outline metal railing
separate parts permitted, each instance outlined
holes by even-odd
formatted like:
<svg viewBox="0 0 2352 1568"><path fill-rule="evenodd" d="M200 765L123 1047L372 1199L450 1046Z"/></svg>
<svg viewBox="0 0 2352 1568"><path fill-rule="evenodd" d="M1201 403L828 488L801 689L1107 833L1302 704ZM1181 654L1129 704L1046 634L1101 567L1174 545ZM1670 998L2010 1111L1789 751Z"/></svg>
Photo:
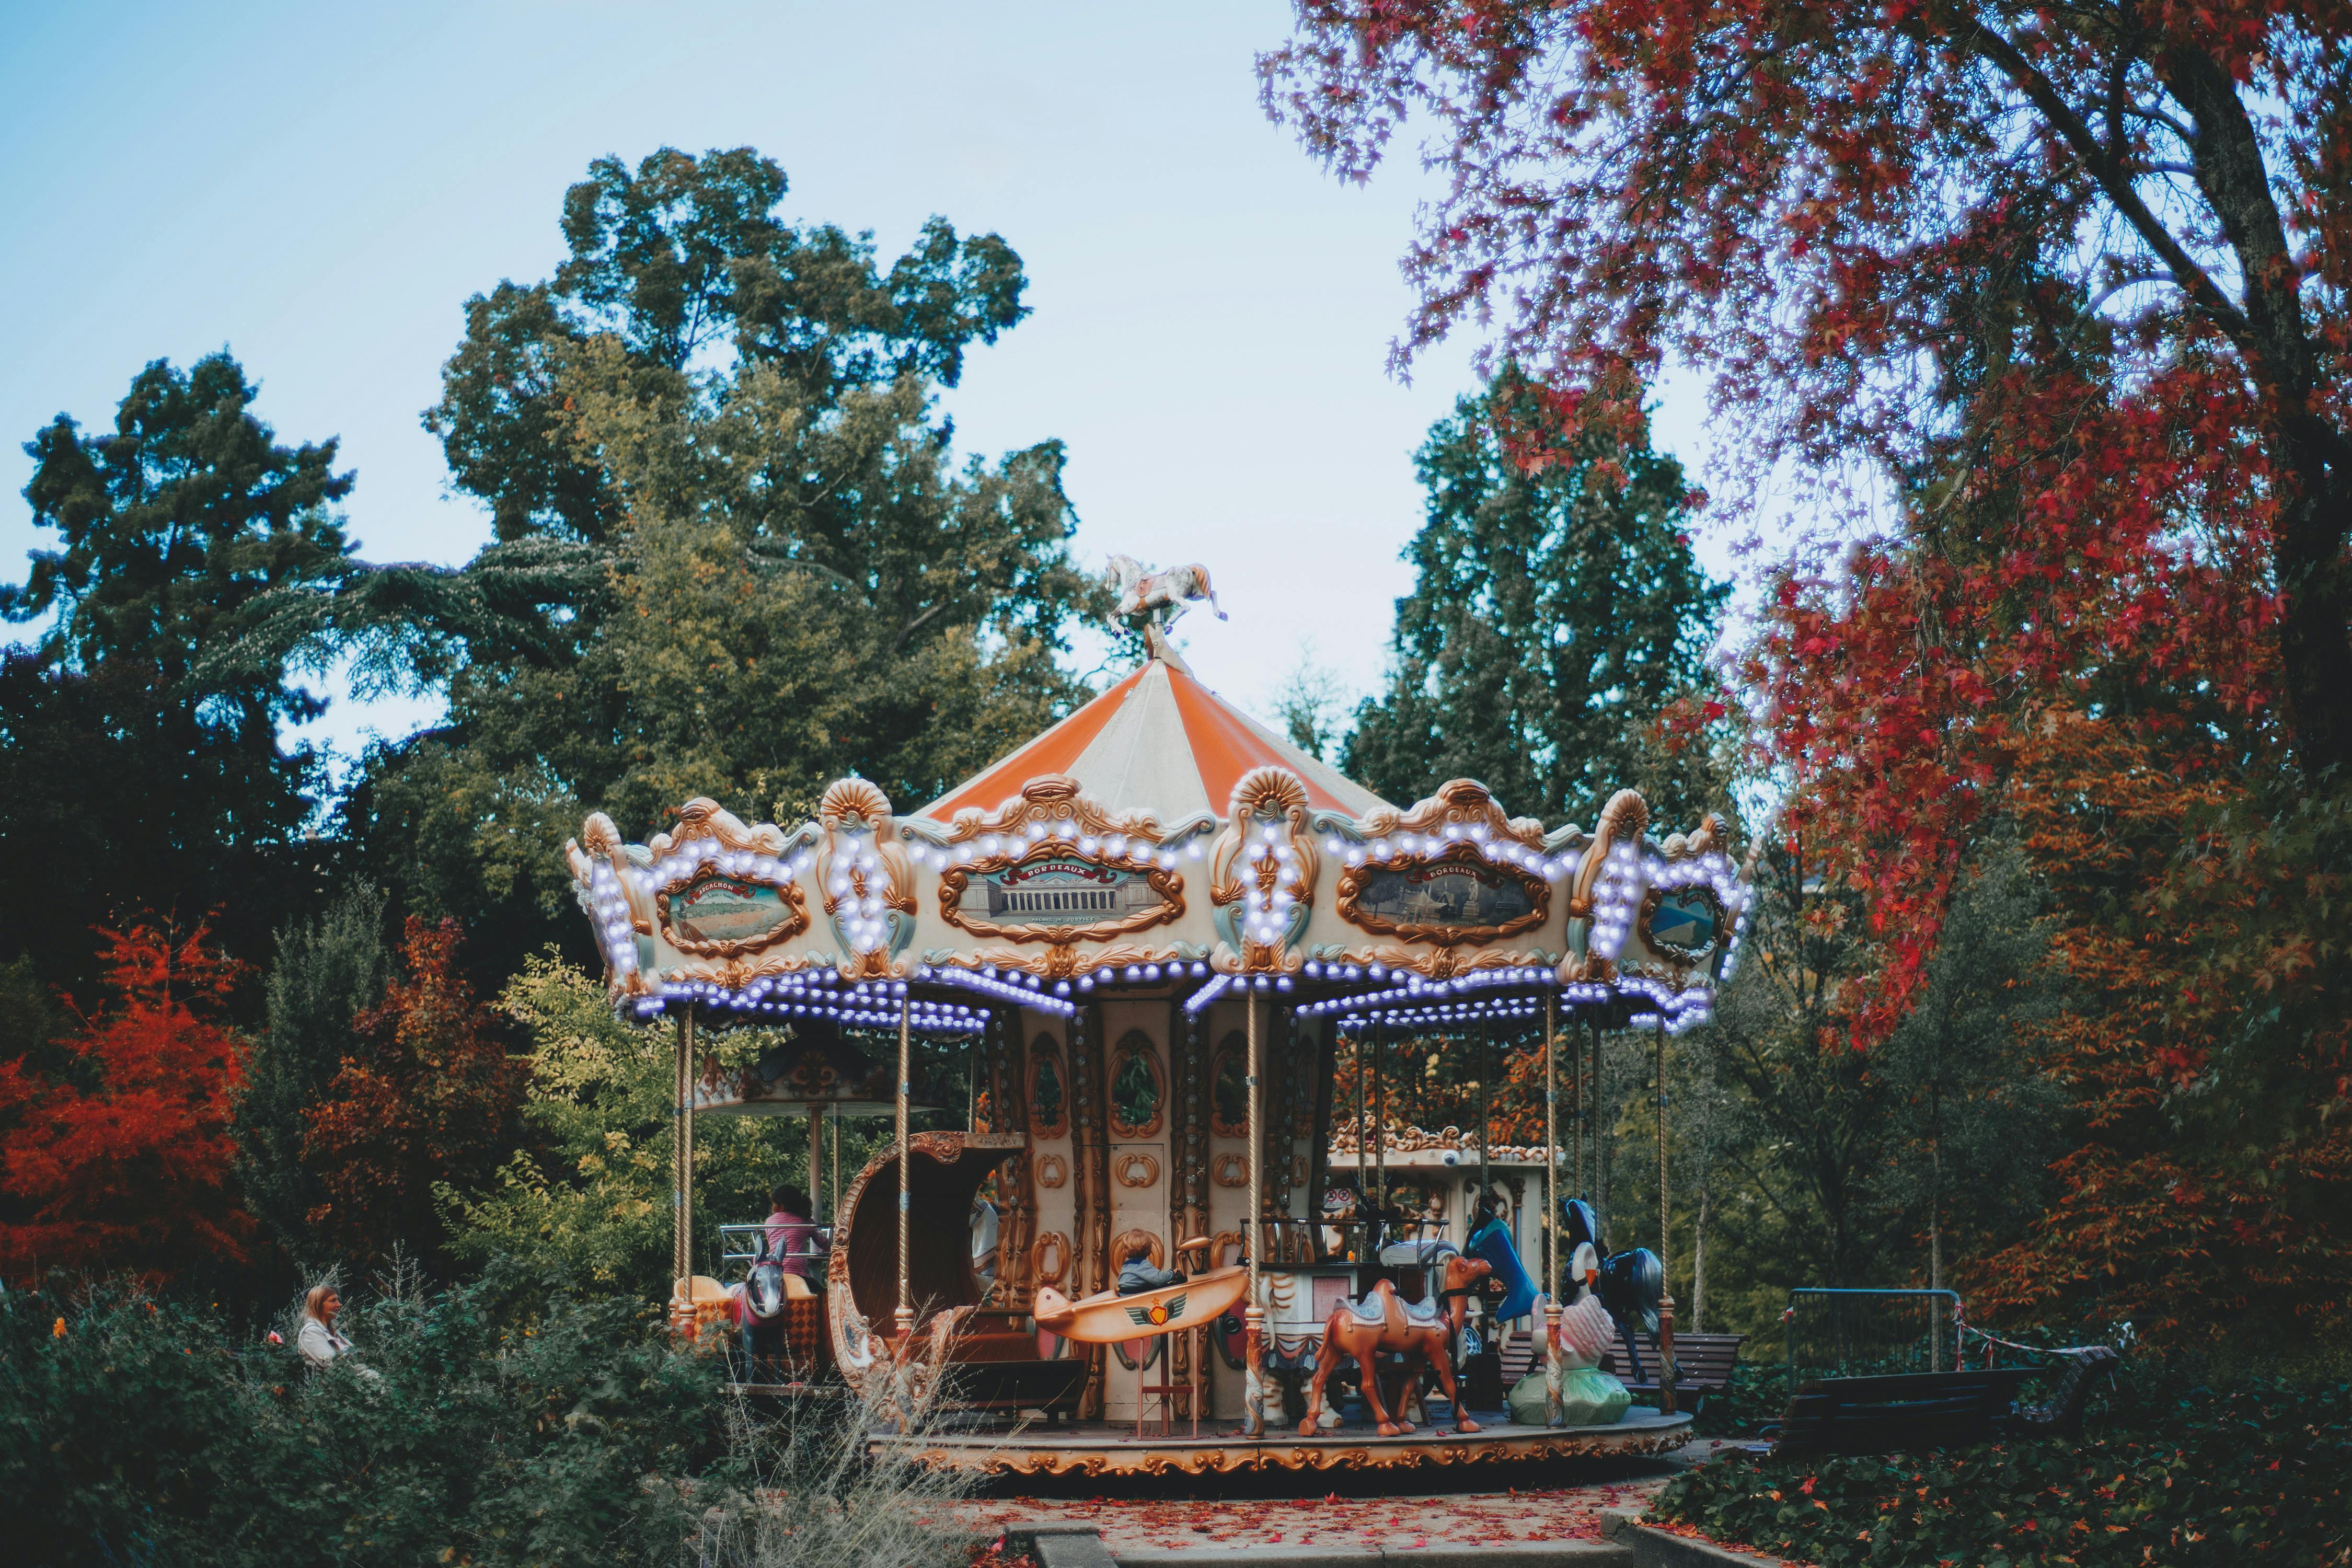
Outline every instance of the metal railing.
<svg viewBox="0 0 2352 1568"><path fill-rule="evenodd" d="M770 1226L764 1222L753 1224L734 1224L717 1226L722 1264L750 1264L758 1259L765 1245ZM832 1241L833 1226L808 1226L801 1246L793 1249L786 1256L813 1260L812 1278L822 1280Z"/></svg>
<svg viewBox="0 0 2352 1568"><path fill-rule="evenodd" d="M1792 1291L1782 1319L1790 1390L1806 1377L1849 1377L1958 1370L1961 1299L1950 1290L1803 1289Z"/></svg>

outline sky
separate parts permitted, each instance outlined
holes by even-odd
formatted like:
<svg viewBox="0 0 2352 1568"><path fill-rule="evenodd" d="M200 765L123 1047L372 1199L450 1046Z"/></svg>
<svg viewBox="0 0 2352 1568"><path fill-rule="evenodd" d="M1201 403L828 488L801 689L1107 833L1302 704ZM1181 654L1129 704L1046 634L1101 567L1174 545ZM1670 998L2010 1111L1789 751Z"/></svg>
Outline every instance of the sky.
<svg viewBox="0 0 2352 1568"><path fill-rule="evenodd" d="M1259 713L1303 658L1332 671L1351 697L1379 689L1395 599L1411 586L1400 554L1423 516L1411 453L1472 382L1472 342L1447 342L1399 380L1386 359L1412 300L1396 268L1430 181L1408 153L1365 187L1333 180L1258 108L1253 57L1287 36L1289 9L1278 0L1185 5L668 5L511 0L362 7L283 5L46 6L0 0L11 14L0 62L0 576L21 581L23 552L47 543L19 495L31 468L18 445L60 411L100 426L142 364L230 348L263 387L256 410L288 442L337 437L358 481L346 517L365 559L461 562L488 539L487 512L449 488L438 445L418 424L460 333L462 301L502 279L539 280L560 260L559 201L595 156L752 145L786 168L786 217L871 230L887 258L930 216L1006 237L1026 262L1032 318L968 360L963 384L944 397L963 449L992 455L1052 437L1066 442L1080 561L1097 568L1109 553L1209 566L1229 622L1194 612L1178 639L1201 679ZM401 734L436 713L430 699L339 702L306 735L351 756L368 733ZM1657 421L1658 442L1700 468L1705 435L1693 394L1670 385ZM1702 535L1710 567L1728 576L1727 552Z"/></svg>

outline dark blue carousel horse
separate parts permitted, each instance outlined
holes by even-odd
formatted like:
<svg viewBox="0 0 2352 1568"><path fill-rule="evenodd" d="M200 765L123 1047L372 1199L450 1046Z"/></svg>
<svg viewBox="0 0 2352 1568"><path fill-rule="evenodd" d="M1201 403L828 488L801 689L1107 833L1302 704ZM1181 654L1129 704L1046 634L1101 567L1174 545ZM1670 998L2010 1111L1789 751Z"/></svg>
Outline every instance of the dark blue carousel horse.
<svg viewBox="0 0 2352 1568"><path fill-rule="evenodd" d="M1505 1324L1529 1314L1535 1306L1538 1291L1517 1252L1509 1229L1500 1216L1489 1216L1470 1237L1465 1251L1490 1265L1493 1278L1504 1287L1504 1300L1492 1310L1491 1321Z"/></svg>

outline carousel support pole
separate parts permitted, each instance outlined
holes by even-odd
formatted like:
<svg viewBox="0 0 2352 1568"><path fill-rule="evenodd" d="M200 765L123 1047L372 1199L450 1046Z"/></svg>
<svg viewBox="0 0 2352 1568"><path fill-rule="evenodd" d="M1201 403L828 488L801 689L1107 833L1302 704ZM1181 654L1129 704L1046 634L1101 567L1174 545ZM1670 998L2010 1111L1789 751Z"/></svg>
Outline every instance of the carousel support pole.
<svg viewBox="0 0 2352 1568"><path fill-rule="evenodd" d="M1264 1219L1263 1172L1265 1132L1260 1101L1260 1035L1255 991L1245 989L1247 1069L1246 1078L1246 1124L1250 1137L1249 1176L1249 1223L1247 1226L1248 1303L1244 1314L1244 1435L1255 1439L1265 1436L1265 1388L1262 1366L1265 1321L1261 1288Z"/></svg>
<svg viewBox="0 0 2352 1568"><path fill-rule="evenodd" d="M1544 1185L1546 1258L1543 1321L1547 1426L1558 1427L1563 1420L1562 1377L1559 1334L1561 1309L1557 1298L1560 1279L1559 1248L1560 1216L1557 1190L1558 1137L1556 1053L1556 994L1547 991L1544 1042L1546 1126Z"/></svg>
<svg viewBox="0 0 2352 1568"><path fill-rule="evenodd" d="M1477 1028L1476 1037L1480 1050L1479 1073L1479 1193L1477 1223L1482 1226L1489 1215L1492 1193L1492 1183L1489 1149L1491 1131L1491 1075L1494 1060L1491 1022L1482 1022Z"/></svg>
<svg viewBox="0 0 2352 1568"><path fill-rule="evenodd" d="M809 1106L809 1146L808 1163L809 1194L813 1223L822 1224L827 1211L824 1205L824 1106L813 1098Z"/></svg>
<svg viewBox="0 0 2352 1568"><path fill-rule="evenodd" d="M1677 1370L1673 1346L1675 1305L1667 1279L1667 1241L1670 1221L1667 1152L1667 1094L1665 1072L1666 1029L1663 1014L1658 1018L1655 1040L1655 1068L1657 1079L1656 1130L1658 1151L1659 1204L1660 1232L1658 1247L1662 1283L1657 1345L1661 1415L1675 1415Z"/></svg>
<svg viewBox="0 0 2352 1568"><path fill-rule="evenodd" d="M673 1110L673 1300L691 1310L689 1220L687 1206L690 1184L686 1115L690 1096L691 1012L690 1004L678 1016L674 1036Z"/></svg>
<svg viewBox="0 0 2352 1568"><path fill-rule="evenodd" d="M1580 1033L1570 1065L1574 1101L1571 1111L1574 1142L1574 1159L1570 1184L1576 1196L1584 1197L1586 1191L1584 1181L1585 1164L1585 1142L1583 1125L1586 1105L1584 1090L1583 1054Z"/></svg>
<svg viewBox="0 0 2352 1568"><path fill-rule="evenodd" d="M1355 1220L1360 1233L1356 1249L1360 1288L1362 1281L1360 1267L1370 1262L1370 1223L1369 1219L1370 1191L1366 1180L1366 1166L1370 1137L1368 1110L1370 1102L1363 1033L1360 1027L1352 1043L1359 1094L1357 1129Z"/></svg>
<svg viewBox="0 0 2352 1568"><path fill-rule="evenodd" d="M1387 1194L1385 1176L1385 1104L1380 1081L1383 1044L1377 1015L1372 1022L1371 1094L1370 1121L1374 1143L1376 1204L1379 1209L1385 1211ZM1385 1222L1377 1221L1380 1236L1385 1237ZM1378 1248L1374 1247L1371 1261L1378 1263Z"/></svg>
<svg viewBox="0 0 2352 1568"><path fill-rule="evenodd" d="M1599 1228L1605 1232L1612 1217L1606 1204L1608 1152L1604 1130L1597 1117L1603 1099L1604 1060L1604 1024L1596 1018L1592 1036L1590 1077L1592 1108L1588 1113L1592 1169L1590 1191Z"/></svg>
<svg viewBox="0 0 2352 1568"><path fill-rule="evenodd" d="M895 1318L902 1346L911 1334L915 1315L911 1305L909 1268L911 1212L910 1193L909 1105L911 1090L910 1031L910 999L902 996L898 1033L898 1069L895 1102L898 1165L898 1216L897 1258L898 1302Z"/></svg>

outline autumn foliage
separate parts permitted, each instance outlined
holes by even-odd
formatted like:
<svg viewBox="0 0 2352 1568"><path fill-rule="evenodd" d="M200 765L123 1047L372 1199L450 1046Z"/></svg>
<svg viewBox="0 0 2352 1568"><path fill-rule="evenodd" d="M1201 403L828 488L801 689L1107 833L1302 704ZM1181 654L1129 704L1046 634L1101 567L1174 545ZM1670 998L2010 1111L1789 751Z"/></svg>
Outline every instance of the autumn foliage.
<svg viewBox="0 0 2352 1568"><path fill-rule="evenodd" d="M436 1184L466 1189L481 1181L509 1152L525 1074L509 1058L503 1026L475 993L458 963L459 931L454 921L431 924L412 917L405 924L402 951L405 976L389 985L383 1004L360 1015L354 1025L356 1046L308 1114L302 1154L327 1196L308 1217L322 1241L350 1257L380 1257L398 1239L411 1243L441 1234Z"/></svg>
<svg viewBox="0 0 2352 1568"><path fill-rule="evenodd" d="M57 1268L127 1268L153 1278L175 1274L200 1261L243 1259L252 1224L238 1205L232 1176L231 1109L243 1068L244 1044L216 1021L240 969L207 946L208 932L138 923L123 932L103 932L104 997L75 1016L78 1026L65 1043L71 1068L58 1078L43 1078L20 1060L0 1063L0 1268L15 1279Z"/></svg>
<svg viewBox="0 0 2352 1568"><path fill-rule="evenodd" d="M1367 175L1408 120L1449 182L1405 262L1422 294L1401 358L1493 311L1501 347L1550 374L1563 423L1627 400L1670 358L1698 369L1740 437L1748 479L1794 473L1845 527L1790 552L1738 661L1755 767L1787 796L1783 835L1804 839L1824 886L1859 903L1865 951L1819 1030L1824 1051L1875 1050L1921 996L1964 866L1990 832L2015 832L2042 885L2067 1004L2031 1031L2033 1058L2074 1101L2059 1200L2030 1239L1972 1262L1986 1309L2043 1319L2096 1310L2190 1336L2339 1313L2352 1276L2352 967L2337 929L2352 858L2344 816L2352 739L2352 97L2343 68L2352 16L2294 6L1724 5L1590 0L1299 0L1297 37L1261 62L1267 106L1339 171Z"/></svg>

